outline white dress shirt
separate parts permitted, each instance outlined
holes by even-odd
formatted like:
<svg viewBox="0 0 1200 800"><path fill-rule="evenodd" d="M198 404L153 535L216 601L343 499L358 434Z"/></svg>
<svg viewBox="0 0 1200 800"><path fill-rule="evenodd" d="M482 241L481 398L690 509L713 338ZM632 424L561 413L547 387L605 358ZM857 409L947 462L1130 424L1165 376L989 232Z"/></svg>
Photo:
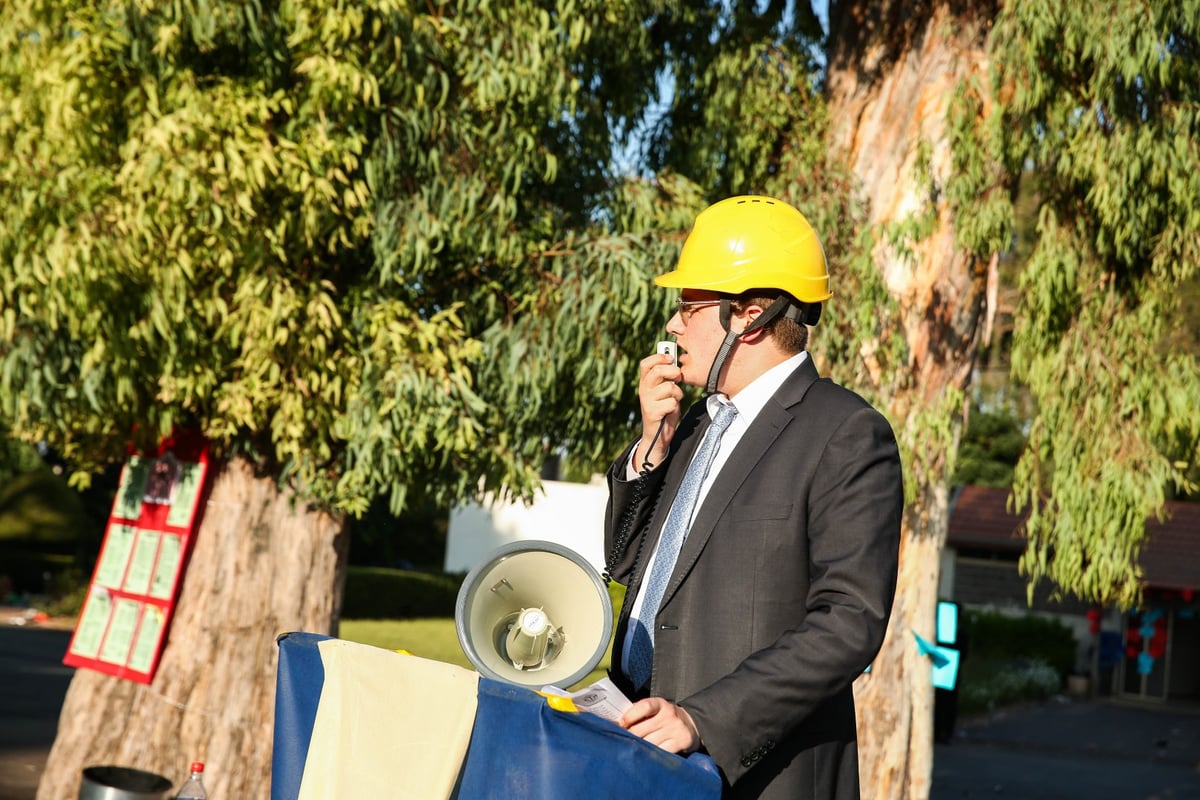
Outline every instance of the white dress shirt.
<svg viewBox="0 0 1200 800"><path fill-rule="evenodd" d="M713 483L731 454L761 410L786 380L807 359L807 353L802 351L763 373L736 395L736 402L719 393L706 397L707 410L711 420L720 404L728 403L734 405L738 413L723 434L710 468L701 486L689 526L703 503ZM626 664L632 639L632 625L622 644L621 651L622 664ZM639 474L634 463L635 447L631 452L626 472L627 479L632 480L637 478ZM657 544L642 574L650 574L658 554ZM631 610L631 616L639 616L643 598L640 591Z"/></svg>

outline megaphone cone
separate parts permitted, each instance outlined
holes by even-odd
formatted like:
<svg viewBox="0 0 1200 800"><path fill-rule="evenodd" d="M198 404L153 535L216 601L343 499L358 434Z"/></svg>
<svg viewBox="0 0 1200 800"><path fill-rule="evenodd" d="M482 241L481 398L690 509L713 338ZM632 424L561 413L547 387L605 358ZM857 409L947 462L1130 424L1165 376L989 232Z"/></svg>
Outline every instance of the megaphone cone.
<svg viewBox="0 0 1200 800"><path fill-rule="evenodd" d="M483 676L522 686L553 685L566 688L588 676L604 656L612 631L612 608L607 589L598 573L579 554L558 544L542 541L524 541L502 546L468 574L458 594L455 617L458 638L466 656Z"/></svg>

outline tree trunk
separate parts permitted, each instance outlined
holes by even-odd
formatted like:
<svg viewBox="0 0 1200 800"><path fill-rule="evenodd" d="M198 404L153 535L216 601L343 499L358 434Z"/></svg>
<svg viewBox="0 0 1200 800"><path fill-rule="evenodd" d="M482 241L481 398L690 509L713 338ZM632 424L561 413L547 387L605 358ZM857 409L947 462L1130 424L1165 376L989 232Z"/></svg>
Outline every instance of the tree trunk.
<svg viewBox="0 0 1200 800"><path fill-rule="evenodd" d="M909 347L908 377L886 405L910 460L906 475L916 493L903 522L899 584L888 637L870 672L856 682L863 796L879 800L925 800L930 792L933 750L931 661L919 654L913 632L933 641L940 561L948 524L948 474L965 410L952 389L967 390L981 329L989 268L955 248L952 212L939 189L953 169L947 112L957 84L970 76L986 82L985 34L994 11L990 3L835 2L831 5L828 86L834 151L848 160L870 205L870 216L879 244L873 258L896 298ZM902 253L888 239L888 229L920 217L933 219L932 232Z"/></svg>
<svg viewBox="0 0 1200 800"><path fill-rule="evenodd" d="M918 651L913 631L933 642L940 556L948 518L945 487L926 491L907 511L902 536L899 584L887 638L869 673L856 682L855 691L860 743L860 772L863 798L922 800L928 798L931 790L933 727L933 692L930 660Z"/></svg>
<svg viewBox="0 0 1200 800"><path fill-rule="evenodd" d="M348 533L341 517L302 505L280 490L274 478L256 475L250 463L240 459L214 466L212 489L201 517L193 551L184 576L168 639L152 684L145 685L78 668L65 699L54 744L36 796L41 800L76 798L84 767L109 764L137 768L164 775L178 788L192 760L206 762L205 784L215 798L265 798L269 797L278 633L298 630L335 633L348 552Z"/></svg>

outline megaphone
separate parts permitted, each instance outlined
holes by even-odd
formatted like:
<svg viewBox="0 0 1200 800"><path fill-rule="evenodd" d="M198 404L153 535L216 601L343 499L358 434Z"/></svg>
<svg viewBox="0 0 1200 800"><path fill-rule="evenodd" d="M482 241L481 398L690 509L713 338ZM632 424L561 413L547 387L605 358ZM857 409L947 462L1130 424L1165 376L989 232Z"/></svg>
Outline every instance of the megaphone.
<svg viewBox="0 0 1200 800"><path fill-rule="evenodd" d="M607 588L597 571L576 552L555 543L543 541L521 541L502 546L469 572L458 593L455 614L456 629L461 646L472 665L486 677L521 686L555 686L565 689L585 678L602 660L612 632L612 607Z"/></svg>

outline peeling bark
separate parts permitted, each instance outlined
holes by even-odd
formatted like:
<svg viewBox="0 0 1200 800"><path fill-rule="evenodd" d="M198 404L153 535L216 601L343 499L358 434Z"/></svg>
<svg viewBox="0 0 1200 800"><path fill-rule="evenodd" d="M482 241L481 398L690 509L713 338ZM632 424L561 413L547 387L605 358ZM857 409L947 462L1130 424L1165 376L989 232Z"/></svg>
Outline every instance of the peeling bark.
<svg viewBox="0 0 1200 800"><path fill-rule="evenodd" d="M909 350L908 375L899 392L887 399L887 412L910 449L909 480L915 481L916 498L906 513L902 533L899 587L888 637L870 672L857 682L863 796L879 800L924 800L930 793L933 747L931 662L918 654L913 631L932 641L938 596L939 560L948 525L949 447L930 446L921 413L937 406L949 388L968 389L984 318L988 267L955 247L952 211L941 189L953 169L948 110L958 82L974 77L984 80L987 63L984 39L996 6L988 2L903 3L890 0L880 3L833 2L830 11L831 38L827 90L830 103L833 151L848 161L870 206L869 218L878 235L874 260L898 302ZM917 218L930 223L919 241L896 242L894 231ZM943 419L956 445L963 415L946 408Z"/></svg>

